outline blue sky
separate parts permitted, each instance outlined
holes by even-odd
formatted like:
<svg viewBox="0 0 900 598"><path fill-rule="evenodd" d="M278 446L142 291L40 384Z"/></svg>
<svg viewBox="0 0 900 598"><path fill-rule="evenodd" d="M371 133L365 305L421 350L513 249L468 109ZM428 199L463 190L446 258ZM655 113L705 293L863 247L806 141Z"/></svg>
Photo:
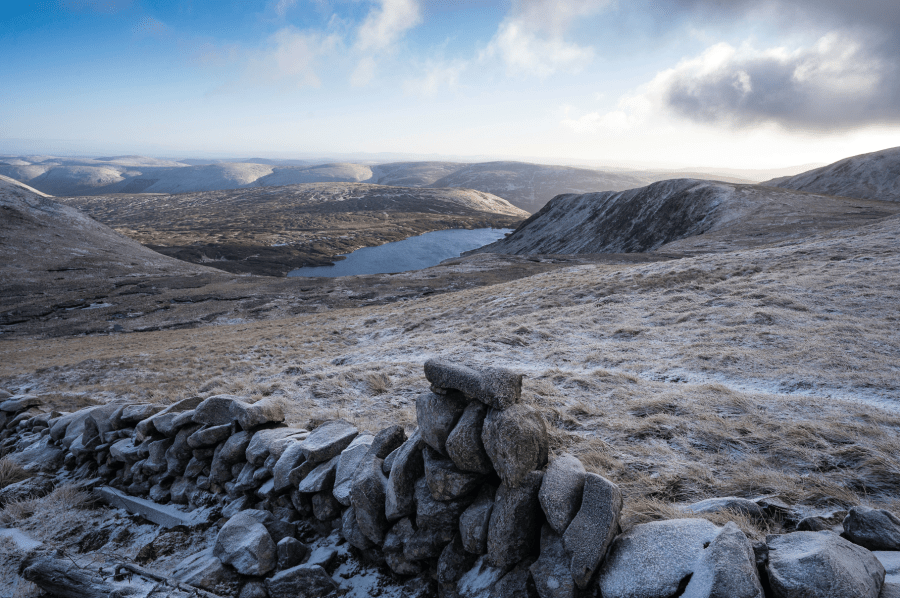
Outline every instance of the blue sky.
<svg viewBox="0 0 900 598"><path fill-rule="evenodd" d="M0 90L0 152L31 140L49 154L60 139L69 151L165 155L298 156L388 152L426 156L520 158L553 162L581 161L615 165L770 167L829 161L849 155L900 145L900 9L893 0L773 0L766 2L743 0L280 0L259 1L39 0L3 3L0 13L0 45L5 83Z"/></svg>

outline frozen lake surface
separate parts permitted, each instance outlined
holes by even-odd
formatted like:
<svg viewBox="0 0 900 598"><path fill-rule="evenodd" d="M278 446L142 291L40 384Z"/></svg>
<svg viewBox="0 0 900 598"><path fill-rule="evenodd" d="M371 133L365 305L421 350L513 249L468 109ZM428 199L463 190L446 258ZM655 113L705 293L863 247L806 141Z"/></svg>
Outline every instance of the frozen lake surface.
<svg viewBox="0 0 900 598"><path fill-rule="evenodd" d="M456 229L431 232L375 247L365 247L351 253L343 260L336 262L334 266L300 268L289 273L289 277L332 277L399 272L422 269L436 265L444 260L457 257L462 253L491 243L503 237L513 229L494 229L486 228L472 230Z"/></svg>

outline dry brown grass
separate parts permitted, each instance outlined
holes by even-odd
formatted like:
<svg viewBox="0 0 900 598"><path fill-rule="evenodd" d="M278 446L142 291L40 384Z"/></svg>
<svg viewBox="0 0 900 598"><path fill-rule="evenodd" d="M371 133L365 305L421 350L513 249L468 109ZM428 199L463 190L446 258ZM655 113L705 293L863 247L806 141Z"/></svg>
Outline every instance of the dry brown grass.
<svg viewBox="0 0 900 598"><path fill-rule="evenodd" d="M22 466L8 457L2 457L0 460L0 489L9 485L29 478L30 474L23 469Z"/></svg>
<svg viewBox="0 0 900 598"><path fill-rule="evenodd" d="M73 521L77 521L76 511L88 507L93 501L89 493L78 490L74 485L64 485L56 488L46 496L38 498L30 498L7 503L0 512L0 524L16 527L23 530L33 532L36 540L51 540L59 534L71 529Z"/></svg>
<svg viewBox="0 0 900 598"><path fill-rule="evenodd" d="M717 496L777 494L788 503L840 506L861 502L889 505L900 492L900 342L894 314L900 305L900 238L898 222L889 222L792 245L633 266L579 266L494 286L370 308L328 311L289 319L187 330L72 339L0 341L0 385L28 386L61 404L66 400L168 400L223 392L283 398L294 424L342 416L372 431L398 422L412 427L416 394L428 390L421 364L434 354L525 372L524 399L538 407L550 423L553 450L577 453L589 468L621 484L628 504L645 499L671 504Z"/></svg>

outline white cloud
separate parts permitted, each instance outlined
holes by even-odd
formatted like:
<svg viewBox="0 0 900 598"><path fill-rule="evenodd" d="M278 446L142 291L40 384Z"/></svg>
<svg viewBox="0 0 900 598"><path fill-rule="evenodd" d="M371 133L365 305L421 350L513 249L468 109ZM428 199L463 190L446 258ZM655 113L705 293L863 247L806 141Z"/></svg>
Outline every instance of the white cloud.
<svg viewBox="0 0 900 598"><path fill-rule="evenodd" d="M557 37L544 37L529 28L522 21L511 20L503 22L487 48L483 56L499 56L507 66L508 70L512 72L531 74L543 77L560 70L575 72L579 71L592 61L594 54L592 49L567 42Z"/></svg>
<svg viewBox="0 0 900 598"><path fill-rule="evenodd" d="M351 84L356 87L362 87L369 84L375 77L377 66L376 61L370 56L364 56L358 63L351 75L350 80Z"/></svg>
<svg viewBox="0 0 900 598"><path fill-rule="evenodd" d="M334 52L342 42L337 34L330 34L314 31L302 31L288 26L278 31L269 38L267 46L263 50L251 51L247 57L245 68L246 76L251 80L282 84L287 86L306 87L317 87L322 85L316 69L321 58Z"/></svg>
<svg viewBox="0 0 900 598"><path fill-rule="evenodd" d="M285 18L287 11L297 4L297 0L276 0L274 7L276 14L280 17Z"/></svg>
<svg viewBox="0 0 900 598"><path fill-rule="evenodd" d="M577 20L601 11L610 4L609 0L516 0L509 14L500 24L496 33L481 57L499 57L506 65L509 72L529 74L544 77L559 71L578 72L588 65L594 58L594 50L590 47L578 45L566 39L566 35Z"/></svg>
<svg viewBox="0 0 900 598"><path fill-rule="evenodd" d="M377 52L387 50L400 39L405 32L419 24L422 19L421 9L418 0L379 0L378 5L372 9L358 30L356 47L361 51Z"/></svg>
<svg viewBox="0 0 900 598"><path fill-rule="evenodd" d="M449 64L438 64L430 65L422 77L405 81L404 88L410 94L428 97L434 97L443 89L452 89L457 87L461 74L468 67L462 61Z"/></svg>

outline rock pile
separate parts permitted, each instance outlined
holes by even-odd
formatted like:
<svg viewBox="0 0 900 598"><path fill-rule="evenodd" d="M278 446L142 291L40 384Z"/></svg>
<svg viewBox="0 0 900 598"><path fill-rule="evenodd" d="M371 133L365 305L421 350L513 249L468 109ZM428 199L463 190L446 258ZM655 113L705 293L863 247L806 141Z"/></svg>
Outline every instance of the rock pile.
<svg viewBox="0 0 900 598"><path fill-rule="evenodd" d="M36 475L66 467L86 487L102 487L107 496L145 498L144 505L175 503L222 514L215 547L193 556L176 569L184 582L210 588L221 576L240 574L256 595L273 597L324 596L340 588L325 569L333 555L315 554L297 535L303 524L327 535L334 528L362 557L385 565L399 578L415 578L405 586L419 595L475 597L536 596L554 598L600 595L606 598L728 597L741 598L820 596L878 598L886 572L870 549L900 549L900 521L890 513L859 507L846 515L843 538L831 531L805 531L770 537L755 547L733 523L720 527L704 519L693 518L645 523L622 533L618 523L624 500L618 487L567 453L550 459L548 428L540 412L521 400L522 376L504 369L468 367L442 360L429 360L424 369L432 390L416 398L417 428L409 435L398 425L371 434L344 420L328 421L310 430L286 426L282 405L271 397L252 404L240 397L225 395L187 399L171 405L101 405L66 414L45 412L34 397L11 397L0 403L0 448ZM711 499L687 508L698 513L727 509L762 517L761 503L742 499ZM49 478L38 475L0 491L0 503L50 491ZM185 513L174 511L157 522L184 521Z"/></svg>

